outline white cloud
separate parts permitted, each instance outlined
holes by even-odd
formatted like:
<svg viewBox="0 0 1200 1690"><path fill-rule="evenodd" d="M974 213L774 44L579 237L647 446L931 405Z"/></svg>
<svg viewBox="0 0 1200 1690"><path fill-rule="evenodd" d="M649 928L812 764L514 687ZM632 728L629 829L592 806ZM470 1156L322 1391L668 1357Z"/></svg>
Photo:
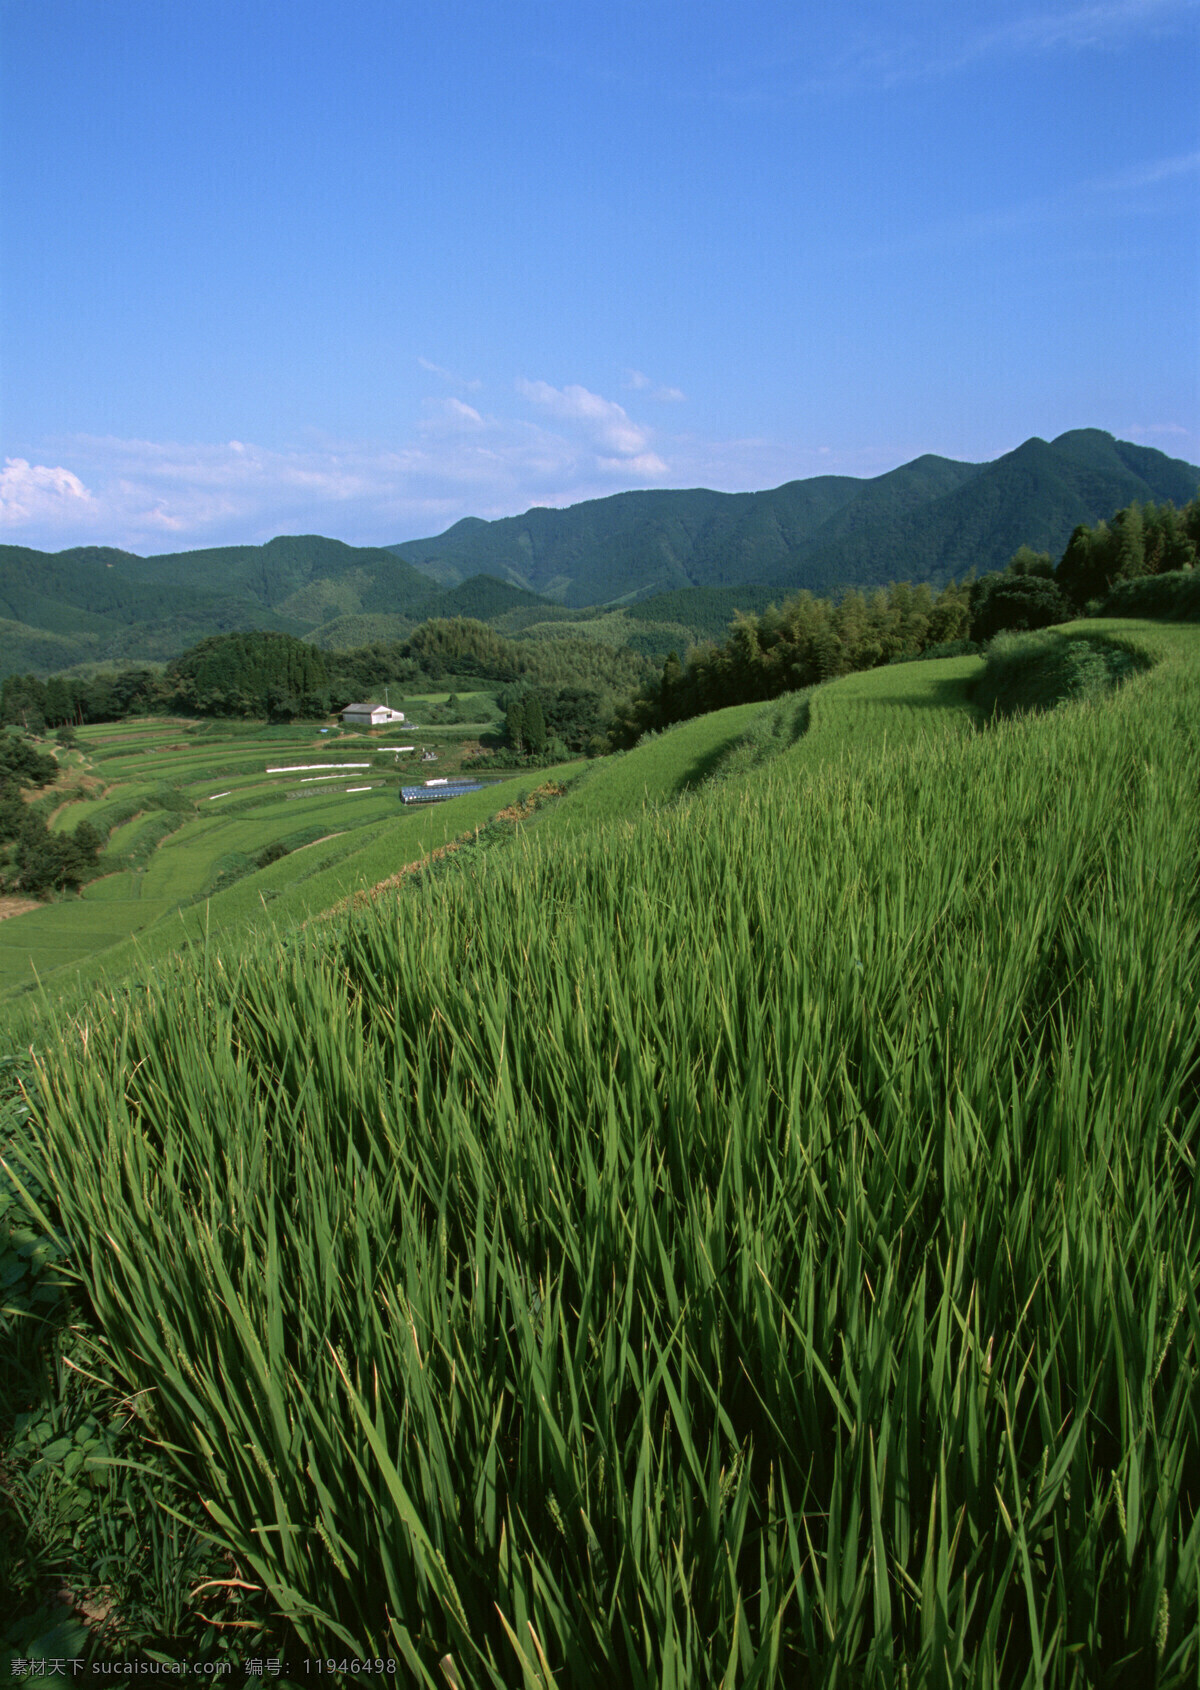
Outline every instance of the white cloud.
<svg viewBox="0 0 1200 1690"><path fill-rule="evenodd" d="M1086 4L1050 5L1016 14L1005 8L998 23L963 28L963 12L956 8L953 22L939 33L939 45L931 52L928 35L884 38L862 32L858 40L809 85L848 92L865 86L886 87L947 76L992 59L1117 46L1138 33L1152 35L1174 31L1196 15L1198 0L1089 0Z"/></svg>
<svg viewBox="0 0 1200 1690"><path fill-rule="evenodd" d="M519 394L557 418L581 424L585 433L608 452L631 458L643 455L649 443L649 432L631 420L622 406L579 385L569 385L559 390L546 382L519 379L515 385Z"/></svg>
<svg viewBox="0 0 1200 1690"><path fill-rule="evenodd" d="M654 437L614 403L581 387L528 382L520 389L540 416L496 416L449 397L428 403L419 428L401 442L355 441L313 435L299 443L273 448L242 440L196 443L75 436L12 458L0 473L4 538L51 551L79 544L107 544L143 554L267 540L277 534L322 533L355 544L386 544L440 532L467 514L487 518L517 514L535 505L559 507L637 487L658 486L760 489L819 473L873 476L929 449L929 441L895 442L852 452L765 438L715 440L683 432Z"/></svg>
<svg viewBox="0 0 1200 1690"><path fill-rule="evenodd" d="M426 402L426 418L422 425L423 432L431 432L446 424L461 427L465 426L477 428L485 426L483 417L477 409L454 397L448 397L444 399Z"/></svg>
<svg viewBox="0 0 1200 1690"><path fill-rule="evenodd" d="M638 370L631 369L626 372L625 385L629 390L642 391L649 389L653 385L649 376Z"/></svg>
<svg viewBox="0 0 1200 1690"><path fill-rule="evenodd" d="M618 473L624 473L655 480L668 475L668 466L656 453L644 452L632 457L620 458L600 458L597 463L603 468Z"/></svg>
<svg viewBox="0 0 1200 1690"><path fill-rule="evenodd" d="M0 474L0 527L18 528L31 522L60 522L68 526L89 516L93 502L91 492L76 475L62 466L31 464L24 458L7 458Z"/></svg>
<svg viewBox="0 0 1200 1690"><path fill-rule="evenodd" d="M602 399L590 404L565 392L558 417L543 421L489 415L453 397L428 402L418 430L400 444L320 439L275 449L243 441L193 443L79 436L54 442L53 450L10 459L0 475L0 530L5 538L50 551L85 543L111 545L143 553L266 540L279 533L323 533L359 544L386 544L406 536L436 533L466 514L492 517L516 513L535 504L563 505L666 479L669 465L648 446L648 435Z"/></svg>
<svg viewBox="0 0 1200 1690"><path fill-rule="evenodd" d="M1009 19L992 31L982 33L974 42L972 56L981 56L995 49L1014 51L1045 51L1063 47L1083 47L1101 45L1114 38L1148 26L1156 26L1172 15L1194 10L1193 0L1098 0L1098 2L1064 8L1055 7Z"/></svg>
<svg viewBox="0 0 1200 1690"><path fill-rule="evenodd" d="M1169 456L1182 458L1186 461L1195 462L1200 458L1200 433L1175 422L1164 422L1141 425L1130 425L1122 430L1122 437L1133 441L1152 445Z"/></svg>
<svg viewBox="0 0 1200 1690"><path fill-rule="evenodd" d="M1113 176L1096 180L1089 185L1102 192L1119 192L1129 190L1140 190L1163 181L1197 173L1200 169L1200 150L1186 154L1151 160L1131 167Z"/></svg>

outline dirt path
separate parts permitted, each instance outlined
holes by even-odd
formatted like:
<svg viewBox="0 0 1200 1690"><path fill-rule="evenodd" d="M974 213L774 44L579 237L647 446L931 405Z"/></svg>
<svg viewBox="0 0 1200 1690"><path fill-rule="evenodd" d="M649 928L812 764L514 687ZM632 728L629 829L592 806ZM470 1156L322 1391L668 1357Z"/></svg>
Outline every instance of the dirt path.
<svg viewBox="0 0 1200 1690"><path fill-rule="evenodd" d="M0 920L6 919L28 913L43 907L37 900L25 898L18 895L0 895Z"/></svg>
<svg viewBox="0 0 1200 1690"><path fill-rule="evenodd" d="M294 851L288 854L295 854L300 851L342 836L346 830L339 830L317 838L300 847L296 847Z"/></svg>

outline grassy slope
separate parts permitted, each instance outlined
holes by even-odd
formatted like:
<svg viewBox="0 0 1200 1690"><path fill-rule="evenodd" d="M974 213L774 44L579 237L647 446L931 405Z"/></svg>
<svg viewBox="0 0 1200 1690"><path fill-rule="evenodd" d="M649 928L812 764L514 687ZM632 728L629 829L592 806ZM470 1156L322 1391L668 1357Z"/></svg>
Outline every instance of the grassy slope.
<svg viewBox="0 0 1200 1690"><path fill-rule="evenodd" d="M139 802L174 788L187 792L202 812L158 844L142 873L109 876L89 887L84 897L0 924L0 991L85 965L81 979L110 978L164 956L190 938L285 929L394 874L398 868L487 821L498 807L522 800L533 787L561 776L573 784L567 796L530 825L546 838L578 838L609 824L630 821L702 784L721 769L774 706L751 704L712 713L646 739L632 753L505 782L499 801L484 792L417 816L396 813L394 777L382 785L378 770L346 771L346 786L372 782L376 790L348 796L338 782L290 790L307 794L280 805L280 778L262 775L267 763L369 761L374 745L351 738L321 739L308 727L211 729L189 736L183 723L106 726L82 731L85 745L112 785L92 799L69 804L56 823L73 826L86 815L107 828L114 818L138 812L111 835L109 855L115 858L159 839L162 816L138 810ZM844 757L855 744L878 738L897 744L922 733L964 734L976 720L967 695L982 662L970 657L891 667L850 676L813 691L806 733L797 735L791 755L806 764ZM265 845L315 828L340 837L250 875L223 891L218 880L223 860L252 857ZM1087 624L1088 633L1124 627L1153 631L1157 624ZM444 703L449 694L428 693L408 702ZM208 811L214 801L222 811L236 805L233 817Z"/></svg>
<svg viewBox="0 0 1200 1690"><path fill-rule="evenodd" d="M72 826L85 815L106 826L162 791L182 790L201 811L158 844L142 873L112 875L90 885L84 896L0 924L0 990L86 965L82 977L119 979L126 970L167 955L186 940L263 930L280 931L325 910L474 828L548 781L585 775L553 824L563 832L578 834L669 800L703 779L739 739L762 707L753 705L720 712L683 725L623 756L590 767L578 762L507 779L496 794L484 791L443 806L408 812L397 809L397 778L372 769L346 772L346 780L306 787L262 774L267 763L368 760L374 748L349 738L317 743L310 730L188 737L178 727L93 730L88 747L112 785L94 798L69 805ZM305 828L339 835L219 889L219 870ZM130 852L161 823L160 814L140 811L112 834L108 856ZM345 788L369 781L375 790L349 795ZM282 788L301 795L280 803ZM444 702L449 695L430 695L423 702Z"/></svg>
<svg viewBox="0 0 1200 1690"><path fill-rule="evenodd" d="M67 1032L44 1103L56 1184L129 1389L154 1385L158 1430L186 1448L226 1541L307 1638L370 1652L397 1646L429 1670L451 1648L464 1684L540 1682L517 1665L532 1636L561 1682L588 1685L690 1683L824 1684L963 1684L1191 1684L1197 1670L1197 1188L1194 1068L1200 1028L1194 849L1200 822L1200 630L1125 627L1162 661L1107 700L974 734L964 694L972 660L902 667L840 682L813 695L811 733L750 781L709 787L679 807L645 806L627 759L592 775L642 819L568 840L533 828L520 848L279 948L207 961L191 985L147 994L124 1031L96 1016L85 1062ZM708 722L649 743L647 756L695 768L732 724Z"/></svg>
<svg viewBox="0 0 1200 1690"><path fill-rule="evenodd" d="M345 739L314 750L311 731L235 739L231 745L181 736L180 729L95 730L94 745L110 775L141 774L138 783L122 781L101 797L69 806L74 820L88 814L102 823L168 784L183 785L204 805L210 788L232 791L231 803L263 791L268 801L227 818L202 813L160 844L144 873L95 882L82 900L55 905L0 925L0 990L50 976L65 967L80 979L120 979L126 971L162 958L186 941L284 930L395 874L398 869L486 821L500 806L519 802L535 787L561 777L578 782L565 798L535 821L532 830L549 838L578 838L616 822L626 823L700 785L718 770L770 706L749 703L698 718L643 741L633 752L590 765L572 764L506 781L498 797L483 792L419 813L396 813L394 784L348 798L342 789L310 788L312 796L283 805L261 774L266 761L354 760L370 754ZM965 689L980 660L967 657L849 676L814 694L812 726L793 752L808 761L834 755L846 736L888 732L896 741L930 726L930 710L939 711L939 730L960 731L972 720ZM287 858L220 891L214 883L223 857L254 854L273 839L313 824L342 836ZM133 848L148 819L141 815L112 836L112 853ZM370 770L347 775L347 785L379 778Z"/></svg>

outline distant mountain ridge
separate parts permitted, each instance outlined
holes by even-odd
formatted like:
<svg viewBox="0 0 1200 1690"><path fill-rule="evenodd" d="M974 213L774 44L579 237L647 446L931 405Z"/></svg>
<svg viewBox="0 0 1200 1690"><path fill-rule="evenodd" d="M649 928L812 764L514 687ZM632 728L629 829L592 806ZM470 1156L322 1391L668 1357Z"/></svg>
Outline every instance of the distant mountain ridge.
<svg viewBox="0 0 1200 1690"><path fill-rule="evenodd" d="M758 493L724 494L702 489L622 493L558 510L541 507L490 523L466 518L441 535L388 548L445 585L478 573L491 574L569 606L626 600L689 587L733 587L752 584L819 591L905 579L943 583L952 577L1002 567L1021 544L1060 553L1077 523L1092 523L1133 501L1184 503L1196 494L1200 468L1096 430L1075 430L1048 442L1035 437L995 461L972 465L927 454L877 478L817 477Z"/></svg>
<svg viewBox="0 0 1200 1690"><path fill-rule="evenodd" d="M632 491L562 509L539 508L494 522L467 517L440 536L386 547L356 547L321 536L280 536L269 542L143 557L110 547L78 547L53 554L0 544L0 673L47 673L90 662L166 660L208 634L255 628L287 632L330 647L401 637L410 625L433 616L469 616L507 626L598 604L636 605L655 626L677 625L680 645L691 631L707 633L735 607L752 610L801 587L820 592L906 579L934 583L1002 567L1022 543L1060 555L1076 523L1093 523L1133 501L1185 503L1196 494L1200 468L1094 430L1078 430L1048 442L1034 438L991 463L971 464L928 455L873 479L826 475L755 493L726 494L705 489ZM647 651L675 637L665 632L648 638Z"/></svg>
<svg viewBox="0 0 1200 1690"><path fill-rule="evenodd" d="M144 557L111 548L81 547L54 554L0 544L0 674L29 671L44 673L90 661L168 659L206 635L248 629L276 630L302 637L339 618L400 613L415 621L438 613L443 595L432 581L386 549L355 547L319 536L281 536L267 543ZM516 597L516 591L489 581L489 596L498 588Z"/></svg>

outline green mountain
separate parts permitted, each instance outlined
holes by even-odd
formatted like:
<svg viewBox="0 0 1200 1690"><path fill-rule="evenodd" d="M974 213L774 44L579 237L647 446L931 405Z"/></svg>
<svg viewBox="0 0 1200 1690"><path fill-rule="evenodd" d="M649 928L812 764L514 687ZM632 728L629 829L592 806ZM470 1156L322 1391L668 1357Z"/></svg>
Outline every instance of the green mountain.
<svg viewBox="0 0 1200 1690"><path fill-rule="evenodd" d="M246 545L130 559L125 567L131 578L156 588L176 586L202 580L209 595L276 611L281 617L309 626L334 616L375 611L400 612L430 595L429 581L387 549L354 547L322 536L280 536L261 546Z"/></svg>
<svg viewBox="0 0 1200 1690"><path fill-rule="evenodd" d="M416 612L413 621L431 613L419 607L439 595L428 578L384 548L356 548L320 536L282 537L260 546L240 546L144 557L108 548L87 547L51 554L13 545L0 545L0 675L29 671L45 673L91 662L170 658L206 635L255 629L305 636L337 618Z"/></svg>
<svg viewBox="0 0 1200 1690"><path fill-rule="evenodd" d="M86 663L167 660L207 635L257 629L308 638L328 650L401 637L420 620L469 616L515 635L528 625L546 638L558 618L570 619L563 632L627 643L653 657L694 637L720 637L734 609L760 611L770 599L804 587L820 592L905 579L935 583L1003 566L1021 544L1059 554L1077 523L1094 523L1133 501L1186 503L1196 492L1200 469L1095 430L1079 430L1048 442L1034 438L992 463L970 464L927 455L877 478L820 477L757 493L723 494L704 489L638 491L491 522L466 518L438 537L390 547L356 547L319 536L281 536L269 542L143 557L111 548L83 547L50 554L18 546L0 546L0 674L53 672ZM600 606L624 606L632 617L597 626Z"/></svg>
<svg viewBox="0 0 1200 1690"><path fill-rule="evenodd" d="M927 455L877 478L820 477L753 494L721 494L705 490L629 492L559 510L540 508L492 523L467 518L438 537L399 544L390 549L444 584L483 572L573 606L636 599L687 588L756 586L823 591L842 585L870 586L904 578L941 584L953 576L1002 567L1021 543L1059 554L1077 523L1096 521L1132 501L1183 503L1195 495L1200 468L1094 430L1078 430L1048 442L1035 438L993 462L973 465Z"/></svg>
<svg viewBox="0 0 1200 1690"><path fill-rule="evenodd" d="M538 506L521 516L488 522L468 517L435 539L408 542L390 549L445 584L480 573L493 575L561 603L576 606L638 598L659 592L699 585L731 585L768 578L862 486L849 477L824 477L790 484L767 493L723 494L704 489L632 491L558 510Z"/></svg>

